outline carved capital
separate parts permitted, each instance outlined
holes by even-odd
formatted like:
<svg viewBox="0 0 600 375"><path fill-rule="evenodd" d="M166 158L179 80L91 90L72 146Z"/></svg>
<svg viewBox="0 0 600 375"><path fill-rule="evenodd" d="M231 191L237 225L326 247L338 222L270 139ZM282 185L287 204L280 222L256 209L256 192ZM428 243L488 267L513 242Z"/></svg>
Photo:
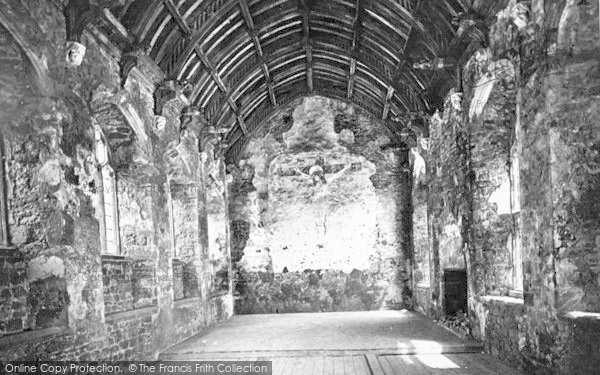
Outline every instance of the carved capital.
<svg viewBox="0 0 600 375"><path fill-rule="evenodd" d="M126 53L122 55L120 61L119 60L120 71L121 83L121 87L124 87L130 72L134 67L138 66L139 60L139 55L134 52L132 53Z"/></svg>
<svg viewBox="0 0 600 375"><path fill-rule="evenodd" d="M133 68L137 68L139 74L136 76L151 89L158 83L164 79L164 73L149 56L150 48L149 44L136 43L130 47L128 51L123 53L119 62L120 68L121 84L122 88L125 84Z"/></svg>
<svg viewBox="0 0 600 375"><path fill-rule="evenodd" d="M417 142L417 133L419 132L410 125L409 125L401 129L401 130L399 134L400 141L405 144L408 148L412 148L416 146Z"/></svg>
<svg viewBox="0 0 600 375"><path fill-rule="evenodd" d="M196 106L188 106L183 109L181 116L181 131L186 130L192 132L201 139L201 136L208 127L209 125L204 114L204 110L199 108Z"/></svg>
<svg viewBox="0 0 600 375"><path fill-rule="evenodd" d="M162 115L165 106L170 100L178 99L188 106L189 100L188 98L191 93L193 86L185 81L168 80L164 82L156 88L154 97L155 101L155 113Z"/></svg>

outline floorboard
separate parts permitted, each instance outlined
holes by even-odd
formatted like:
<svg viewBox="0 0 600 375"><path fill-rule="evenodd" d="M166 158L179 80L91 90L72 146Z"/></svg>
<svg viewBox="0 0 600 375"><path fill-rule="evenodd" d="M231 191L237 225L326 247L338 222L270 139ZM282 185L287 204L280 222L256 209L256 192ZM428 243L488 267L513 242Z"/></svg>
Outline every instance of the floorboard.
<svg viewBox="0 0 600 375"><path fill-rule="evenodd" d="M487 355L468 353L466 354L450 354L446 355L440 354L414 355L382 355L378 356L370 354L365 355L335 356L278 357L273 359L273 375L412 375L436 375L440 374L449 375L522 375L524 374Z"/></svg>
<svg viewBox="0 0 600 375"><path fill-rule="evenodd" d="M433 323L427 318L417 313L394 311L319 313L236 316L224 323L220 323L203 333L184 341L161 353L159 360L273 360L273 374L280 375L444 375L517 375L522 373L509 367L509 365L481 352L481 345L472 341L460 339Z"/></svg>

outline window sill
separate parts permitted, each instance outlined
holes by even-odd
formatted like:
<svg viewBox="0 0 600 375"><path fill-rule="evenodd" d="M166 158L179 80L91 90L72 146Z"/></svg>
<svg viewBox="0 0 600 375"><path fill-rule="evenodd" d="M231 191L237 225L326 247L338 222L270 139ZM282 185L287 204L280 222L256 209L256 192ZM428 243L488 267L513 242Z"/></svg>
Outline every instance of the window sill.
<svg viewBox="0 0 600 375"><path fill-rule="evenodd" d="M191 297L175 300L174 303L175 308L183 308L196 306L201 304L202 299L199 295L195 297Z"/></svg>
<svg viewBox="0 0 600 375"><path fill-rule="evenodd" d="M481 296L479 301L486 303L494 302L511 305L524 305L524 301L523 298L519 298L508 296Z"/></svg>
<svg viewBox="0 0 600 375"><path fill-rule="evenodd" d="M159 311L157 306L148 306L148 307L120 312L112 313L105 316L105 322L110 323L123 320L127 320L132 318L150 316L155 314Z"/></svg>
<svg viewBox="0 0 600 375"><path fill-rule="evenodd" d="M0 247L0 258L7 259L10 261L19 261L23 260L23 254L15 247Z"/></svg>
<svg viewBox="0 0 600 375"><path fill-rule="evenodd" d="M101 256L102 261L122 262L126 261L126 260L125 256L121 255L103 254Z"/></svg>
<svg viewBox="0 0 600 375"><path fill-rule="evenodd" d="M514 298L515 298L523 300L524 298L523 291L513 290L511 290L508 292L508 296Z"/></svg>
<svg viewBox="0 0 600 375"><path fill-rule="evenodd" d="M570 311L563 314L561 315L565 318L573 320L585 319L588 320L595 320L600 321L600 313L596 313L577 311Z"/></svg>
<svg viewBox="0 0 600 375"><path fill-rule="evenodd" d="M229 294L229 291L214 291L216 292L212 292L209 296L210 299L213 299L225 296Z"/></svg>

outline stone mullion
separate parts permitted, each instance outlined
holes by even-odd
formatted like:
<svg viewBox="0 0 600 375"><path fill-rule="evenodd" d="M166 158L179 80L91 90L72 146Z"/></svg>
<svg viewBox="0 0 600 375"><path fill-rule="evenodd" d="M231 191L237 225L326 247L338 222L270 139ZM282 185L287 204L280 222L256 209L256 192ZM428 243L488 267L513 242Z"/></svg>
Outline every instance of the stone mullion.
<svg viewBox="0 0 600 375"><path fill-rule="evenodd" d="M6 179L5 160L6 159L5 152L4 138L2 134L0 134L0 249L10 249L14 247L11 242L8 223L8 212L7 189Z"/></svg>

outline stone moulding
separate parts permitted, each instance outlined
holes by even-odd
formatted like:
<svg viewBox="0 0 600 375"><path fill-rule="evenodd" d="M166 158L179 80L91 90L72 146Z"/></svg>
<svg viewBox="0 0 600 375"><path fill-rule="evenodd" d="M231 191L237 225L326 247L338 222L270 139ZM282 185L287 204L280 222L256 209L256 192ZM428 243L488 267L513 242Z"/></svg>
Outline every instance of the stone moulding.
<svg viewBox="0 0 600 375"><path fill-rule="evenodd" d="M22 260L23 256L21 252L19 251L17 247L0 247L0 258L6 258L13 259L17 261L18 261Z"/></svg>
<svg viewBox="0 0 600 375"><path fill-rule="evenodd" d="M175 300L174 303L174 307L177 308L181 308L198 307L200 306L203 300L201 296L193 296L195 297L191 297Z"/></svg>
<svg viewBox="0 0 600 375"><path fill-rule="evenodd" d="M230 291L217 291L215 292L214 292L209 295L210 299L214 299L222 297L230 293L228 292Z"/></svg>
<svg viewBox="0 0 600 375"><path fill-rule="evenodd" d="M101 257L103 262L124 262L129 261L125 256L121 255L116 255L106 254L102 254Z"/></svg>
<svg viewBox="0 0 600 375"><path fill-rule="evenodd" d="M600 313L587 312L577 311L570 311L563 314L562 315L563 318L574 320L583 319L596 320L600 321Z"/></svg>
<svg viewBox="0 0 600 375"><path fill-rule="evenodd" d="M0 352L14 346L26 343L33 343L41 341L47 337L54 337L54 338L72 333L68 326L59 326L50 328L21 332L1 337L0 338Z"/></svg>

